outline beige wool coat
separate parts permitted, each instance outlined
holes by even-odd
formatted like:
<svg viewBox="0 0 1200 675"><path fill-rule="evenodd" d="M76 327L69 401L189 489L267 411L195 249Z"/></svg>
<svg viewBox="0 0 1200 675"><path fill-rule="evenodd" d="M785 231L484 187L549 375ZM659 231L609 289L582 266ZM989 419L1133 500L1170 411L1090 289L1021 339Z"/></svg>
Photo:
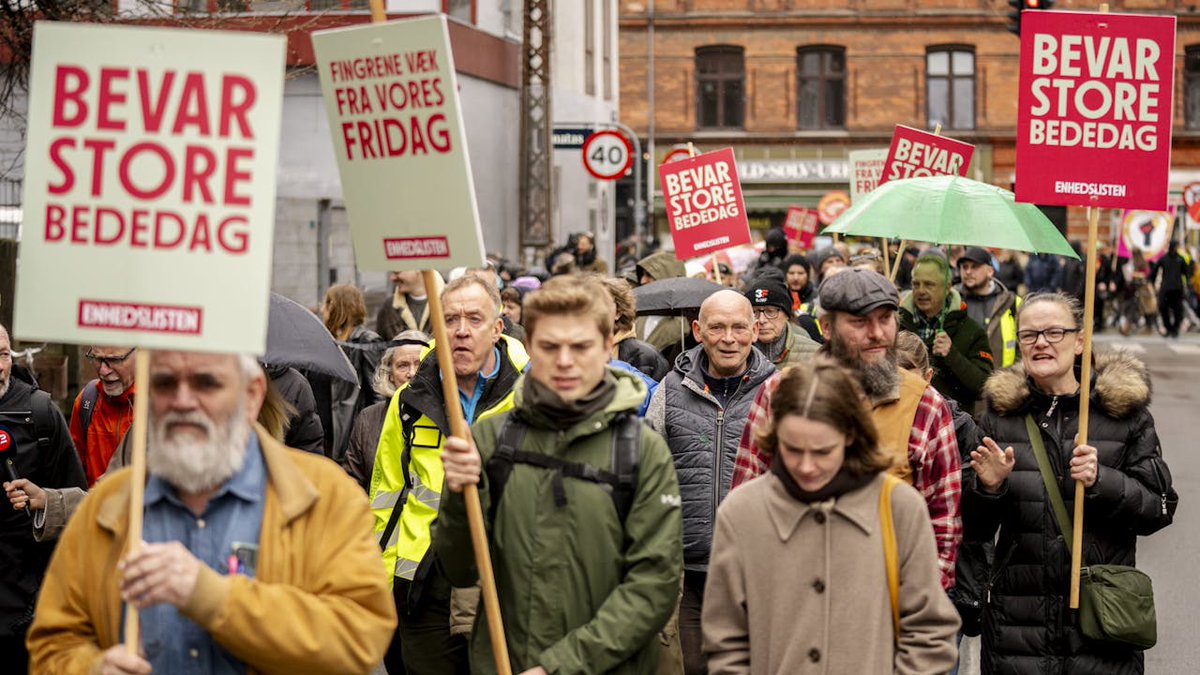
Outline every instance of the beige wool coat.
<svg viewBox="0 0 1200 675"><path fill-rule="evenodd" d="M702 617L703 634L710 675L891 674L931 675L948 672L956 662L955 634L960 622L956 610L941 588L934 537L924 500L910 485L895 486L892 501L900 570L900 640L895 647L880 528L879 503L882 475L861 488L824 503L807 505L791 497L774 473L768 473L730 493L718 511Z"/></svg>

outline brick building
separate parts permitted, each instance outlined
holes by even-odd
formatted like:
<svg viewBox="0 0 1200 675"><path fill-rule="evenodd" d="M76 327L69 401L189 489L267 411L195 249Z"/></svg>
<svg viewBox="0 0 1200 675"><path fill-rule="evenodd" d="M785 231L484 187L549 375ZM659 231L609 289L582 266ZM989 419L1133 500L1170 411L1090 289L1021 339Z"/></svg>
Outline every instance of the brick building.
<svg viewBox="0 0 1200 675"><path fill-rule="evenodd" d="M896 123L932 130L940 122L944 134L977 146L968 176L1010 188L1014 179L1019 39L1007 30L1009 6L1004 0L621 0L620 13L621 119L652 144L655 163L678 144L693 142L700 152L732 145L737 155L752 228L781 224L788 205L814 206L828 192L848 189L847 152L858 149L887 148ZM1176 202L1183 185L1200 179L1200 18L1195 0L1110 0L1110 12L1178 14L1174 131L1170 188ZM1087 232L1082 209L1069 209L1070 236L1081 237ZM1055 10L1096 11L1098 3L1058 0ZM655 199L660 231L665 233L660 195ZM653 106L653 130L648 121Z"/></svg>

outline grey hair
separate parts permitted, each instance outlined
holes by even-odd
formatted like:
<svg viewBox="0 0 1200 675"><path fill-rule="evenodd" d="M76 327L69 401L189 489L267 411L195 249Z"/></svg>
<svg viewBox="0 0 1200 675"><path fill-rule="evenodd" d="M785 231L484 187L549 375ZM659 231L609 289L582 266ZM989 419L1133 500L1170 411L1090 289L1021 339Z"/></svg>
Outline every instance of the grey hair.
<svg viewBox="0 0 1200 675"><path fill-rule="evenodd" d="M266 376L256 357L245 353L238 353L236 356L238 367L244 381L248 382L258 375Z"/></svg>
<svg viewBox="0 0 1200 675"><path fill-rule="evenodd" d="M382 356L379 363L372 376L372 389L378 394L386 398L391 398L397 388L391 381L391 369L400 345L387 348ZM400 332L394 337L394 341L420 341L428 345L430 337L422 331L411 329Z"/></svg>

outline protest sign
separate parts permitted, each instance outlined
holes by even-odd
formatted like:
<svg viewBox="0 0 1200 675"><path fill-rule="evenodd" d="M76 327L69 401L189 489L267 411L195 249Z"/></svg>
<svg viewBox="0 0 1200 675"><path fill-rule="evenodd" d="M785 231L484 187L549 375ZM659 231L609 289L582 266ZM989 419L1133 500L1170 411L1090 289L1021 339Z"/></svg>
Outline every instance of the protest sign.
<svg viewBox="0 0 1200 675"><path fill-rule="evenodd" d="M41 22L35 25L31 71L23 205L26 216L22 231L14 324L23 339L147 347L263 353L265 347L275 208L275 185L284 71L285 37L262 34Z"/></svg>
<svg viewBox="0 0 1200 675"><path fill-rule="evenodd" d="M850 175L850 186L851 202L856 203L864 196L873 190L880 184L884 167L889 153L889 148L872 149L852 151L848 153L848 159Z"/></svg>
<svg viewBox="0 0 1200 675"><path fill-rule="evenodd" d="M819 227L819 221L818 212L812 209L793 206L788 209L784 225L784 231L788 240L796 242L801 250L811 250L813 242Z"/></svg>
<svg viewBox="0 0 1200 675"><path fill-rule="evenodd" d="M347 209L358 269L373 271L424 269L460 266L478 267L483 264L484 248L445 15L313 32L312 38Z"/></svg>
<svg viewBox="0 0 1200 675"><path fill-rule="evenodd" d="M750 234L732 148L720 150L672 162L659 167L668 220L674 243L676 258L683 260L750 242Z"/></svg>
<svg viewBox="0 0 1200 675"><path fill-rule="evenodd" d="M1194 182L1185 185L1182 191L1182 196L1185 208L1185 227L1189 230L1193 230L1200 229L1200 182Z"/></svg>
<svg viewBox="0 0 1200 675"><path fill-rule="evenodd" d="M1122 212L1121 223L1117 245L1117 256L1129 258L1133 249L1140 249L1148 262L1155 262L1167 252L1171 244L1175 218L1175 208L1171 207L1166 211L1126 210Z"/></svg>
<svg viewBox="0 0 1200 675"><path fill-rule="evenodd" d="M1175 53L1175 17L1071 12L1025 12L1022 21L1015 192L1017 201L1051 205L1080 205L1155 210L1167 208Z"/></svg>
<svg viewBox="0 0 1200 675"><path fill-rule="evenodd" d="M878 182L880 184L893 180L926 176L947 175L966 176L975 146L943 136L902 125L897 125L885 161L883 172Z"/></svg>
<svg viewBox="0 0 1200 675"><path fill-rule="evenodd" d="M818 203L818 216L822 225L830 225L844 212L851 207L849 195L843 191L833 191L824 195Z"/></svg>

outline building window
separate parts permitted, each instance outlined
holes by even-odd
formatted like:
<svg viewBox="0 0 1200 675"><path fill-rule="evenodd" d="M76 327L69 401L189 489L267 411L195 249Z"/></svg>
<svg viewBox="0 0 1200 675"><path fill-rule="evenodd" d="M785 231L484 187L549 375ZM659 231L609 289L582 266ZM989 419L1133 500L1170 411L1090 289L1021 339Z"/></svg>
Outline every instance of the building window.
<svg viewBox="0 0 1200 675"><path fill-rule="evenodd" d="M585 0L583 9L584 19L584 68L585 94L591 96L595 95L595 36L594 15L595 11L594 0Z"/></svg>
<svg viewBox="0 0 1200 675"><path fill-rule="evenodd" d="M475 23L475 0L443 0L443 10L449 17L454 18L467 23Z"/></svg>
<svg viewBox="0 0 1200 675"><path fill-rule="evenodd" d="M845 127L845 50L840 47L805 47L797 50L797 126L801 129L841 129Z"/></svg>
<svg viewBox="0 0 1200 675"><path fill-rule="evenodd" d="M742 128L744 124L744 110L745 102L744 85L745 75L743 51L739 46L715 46L696 49L695 61L697 88L697 128Z"/></svg>
<svg viewBox="0 0 1200 675"><path fill-rule="evenodd" d="M1185 127L1190 130L1200 129L1200 45L1186 46L1185 54L1184 71Z"/></svg>
<svg viewBox="0 0 1200 675"><path fill-rule="evenodd" d="M970 130L975 128L975 57L972 49L968 47L940 47L930 49L927 54L926 89L928 124L931 129L938 124L948 129Z"/></svg>
<svg viewBox="0 0 1200 675"><path fill-rule="evenodd" d="M616 19L613 9L612 0L603 0L603 8L602 23L603 29L602 60L603 96L606 101L611 101L613 97L613 65L612 61L613 43L612 25Z"/></svg>

